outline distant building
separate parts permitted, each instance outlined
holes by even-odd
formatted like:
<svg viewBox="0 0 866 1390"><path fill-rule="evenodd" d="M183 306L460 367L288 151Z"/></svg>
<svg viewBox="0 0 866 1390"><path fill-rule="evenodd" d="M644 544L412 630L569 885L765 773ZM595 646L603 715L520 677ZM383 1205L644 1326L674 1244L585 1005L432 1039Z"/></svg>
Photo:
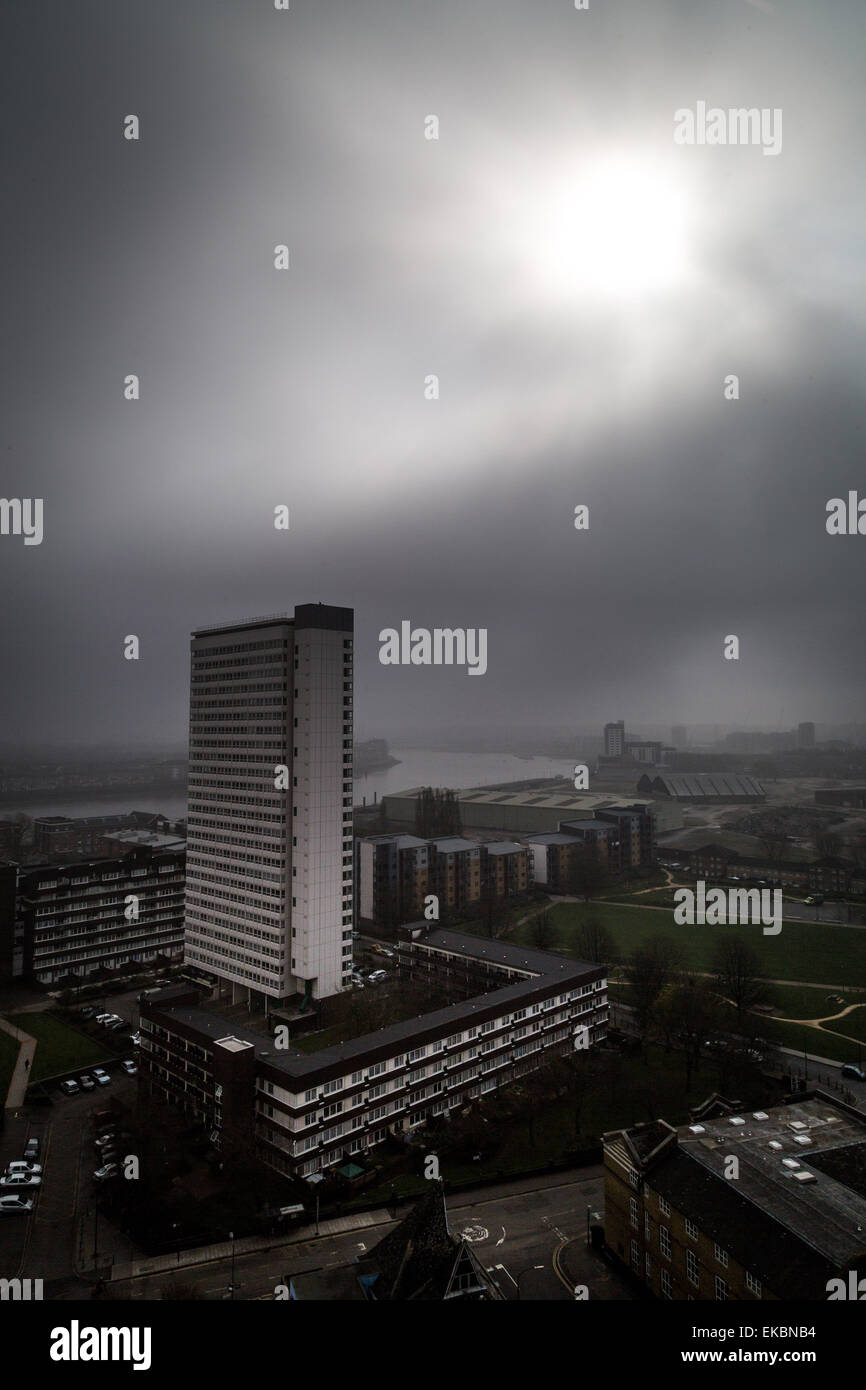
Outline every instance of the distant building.
<svg viewBox="0 0 866 1390"><path fill-rule="evenodd" d="M548 887L552 892L568 892L571 875L581 854L592 844L599 853L601 866L611 874L629 873L651 867L655 858L655 807L653 803L638 802L628 805L616 804L599 807L591 818L560 820L558 831L530 837L527 842L533 854L533 873L535 884Z"/></svg>
<svg viewBox="0 0 866 1390"><path fill-rule="evenodd" d="M675 749L682 750L686 748L688 744L688 733L685 726L673 726L671 730L671 742Z"/></svg>
<svg viewBox="0 0 866 1390"><path fill-rule="evenodd" d="M484 830L501 832L516 837L556 831L563 819L594 819L600 811L636 801L633 783L616 791L598 792L576 792L570 783L555 780L529 785L516 784L460 790L455 794L464 831ZM416 807L422 788L414 789L387 795L381 800L388 822L414 828ZM681 805L674 799L666 796L655 800L639 798L653 812L656 833L661 834L683 827L684 821Z"/></svg>
<svg viewBox="0 0 866 1390"><path fill-rule="evenodd" d="M801 749L813 749L815 746L815 724L812 722L802 722L798 725L797 738L797 746Z"/></svg>
<svg viewBox="0 0 866 1390"><path fill-rule="evenodd" d="M646 774L637 783L638 792L660 798L669 798L684 804L714 803L745 804L759 803L765 800L766 794L763 785L752 777L731 773L666 773L652 777Z"/></svg>
<svg viewBox="0 0 866 1390"><path fill-rule="evenodd" d="M0 819L0 861L17 855L19 846L20 826L14 819Z"/></svg>
<svg viewBox="0 0 866 1390"><path fill-rule="evenodd" d="M430 844L417 836L396 834L358 838L355 842L355 884L358 921L389 925L419 918L423 912L424 898L430 890Z"/></svg>
<svg viewBox="0 0 866 1390"><path fill-rule="evenodd" d="M866 1274L866 1118L860 1111L818 1090L767 1110L742 1111L736 1103L715 1096L689 1124L675 1128L660 1119L603 1135L605 1178L605 1234L608 1251L657 1297L675 1300L726 1301L827 1301L830 1280ZM731 1160L736 1160L736 1181L732 1181Z"/></svg>
<svg viewBox="0 0 866 1390"><path fill-rule="evenodd" d="M610 722L604 725L604 757L621 757L625 749L625 738L626 740L624 721L620 720L616 722Z"/></svg>
<svg viewBox="0 0 866 1390"><path fill-rule="evenodd" d="M860 809L866 809L866 787L848 787L815 791L814 796L815 803L820 805L853 807Z"/></svg>
<svg viewBox="0 0 866 1390"><path fill-rule="evenodd" d="M137 966L178 963L183 960L183 914L185 854L182 847L163 850L141 846L111 858L45 866L17 871L15 928L18 948L16 973L44 985L81 981L99 970L127 973Z"/></svg>
<svg viewBox="0 0 866 1390"><path fill-rule="evenodd" d="M132 812L121 814L73 818L65 816L47 816L33 818L33 848L35 853L49 861L63 855L90 857L103 853L102 844L105 835L120 831L149 831L155 833L164 833L170 828L167 818L156 813ZM107 853L116 852L112 847Z"/></svg>
<svg viewBox="0 0 866 1390"><path fill-rule="evenodd" d="M811 861L782 859L774 860L767 857L746 856L719 843L710 842L696 847L665 846L659 857L665 862L677 862L690 868L696 878L715 879L730 879L735 877L745 883L761 880L782 886L827 893L862 893L864 876L854 865L839 857L827 856Z"/></svg>

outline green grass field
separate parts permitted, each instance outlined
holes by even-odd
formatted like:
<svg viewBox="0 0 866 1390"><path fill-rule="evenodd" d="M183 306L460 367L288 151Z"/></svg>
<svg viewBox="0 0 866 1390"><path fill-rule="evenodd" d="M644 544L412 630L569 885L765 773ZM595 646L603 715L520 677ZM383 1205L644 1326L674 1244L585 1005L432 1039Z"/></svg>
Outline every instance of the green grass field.
<svg viewBox="0 0 866 1390"><path fill-rule="evenodd" d="M0 1106L4 1103L17 1057L19 1044L16 1040L3 1031L0 1031Z"/></svg>
<svg viewBox="0 0 866 1390"><path fill-rule="evenodd" d="M38 1040L38 1044L31 1072L31 1080L40 1080L66 1072L79 1067L83 1069L111 1059L114 1054L98 1042L78 1032L47 1013L41 1012L24 1012L6 1015L9 1021Z"/></svg>
<svg viewBox="0 0 866 1390"><path fill-rule="evenodd" d="M675 939L681 951L684 968L698 972L710 970L717 943L736 929L754 949L768 978L793 982L809 982L839 988L843 986L866 988L866 929L786 921L777 937L764 935L759 924L735 927L681 926L675 923L671 912L599 902L589 904L559 903L550 910L555 936L551 949L577 956L577 933L580 922L589 917L601 922L611 935L618 959L626 958L640 942L659 934ZM531 922L507 934L527 945L533 945Z"/></svg>

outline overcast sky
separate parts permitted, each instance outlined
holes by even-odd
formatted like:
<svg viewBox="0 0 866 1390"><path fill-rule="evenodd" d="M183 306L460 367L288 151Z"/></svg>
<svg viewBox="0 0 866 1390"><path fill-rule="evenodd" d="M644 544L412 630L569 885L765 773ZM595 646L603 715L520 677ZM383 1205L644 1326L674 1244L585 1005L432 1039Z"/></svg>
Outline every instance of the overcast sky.
<svg viewBox="0 0 866 1390"><path fill-rule="evenodd" d="M863 458L863 267L866 8L860 0L593 0L585 13L566 0L297 0L282 14L266 0L5 0L1 25L6 183L0 496L44 498L43 544L0 535L2 741L183 740L187 726L189 629L320 601L356 607L356 725L359 735L479 724L716 723L771 726L864 719L864 537L827 536L826 500L866 486ZM381 666L377 633L408 618L415 626L486 627L488 672ZM782 109L782 149L675 145L674 110L708 106ZM125 374L140 375L141 400L123 400ZM140 661L123 660L124 636L140 637ZM290 246L290 270L273 269L275 244ZM291 507L290 531L274 530L273 508ZM740 661L723 660L726 635L740 636ZM740 400L723 399L726 374L739 374ZM122 138L128 113L142 122L138 143ZM590 507L589 531L574 530L575 505ZM429 373L439 376L439 400L424 399ZM438 116L439 140L425 139L427 116Z"/></svg>

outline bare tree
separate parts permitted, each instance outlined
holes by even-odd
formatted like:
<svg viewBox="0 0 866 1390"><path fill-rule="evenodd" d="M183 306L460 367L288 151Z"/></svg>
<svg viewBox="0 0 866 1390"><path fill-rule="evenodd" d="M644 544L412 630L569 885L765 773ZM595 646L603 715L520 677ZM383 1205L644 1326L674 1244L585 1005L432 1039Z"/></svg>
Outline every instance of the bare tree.
<svg viewBox="0 0 866 1390"><path fill-rule="evenodd" d="M590 842L582 846L573 848L570 855L567 879L569 892L575 896L582 897L584 901L588 902L601 891L607 881L608 875L596 842Z"/></svg>
<svg viewBox="0 0 866 1390"><path fill-rule="evenodd" d="M597 918L588 917L579 924L575 940L577 954L582 959L597 964L611 964L615 958L615 951L613 939L608 931Z"/></svg>
<svg viewBox="0 0 866 1390"><path fill-rule="evenodd" d="M721 1014L719 1002L706 981L693 975L668 987L658 1001L655 1012L656 1022L663 1032L669 1045L676 1045L683 1053L686 1064L686 1086L690 1088L693 1069L699 1064L701 1051L707 1036L718 1028Z"/></svg>
<svg viewBox="0 0 866 1390"><path fill-rule="evenodd" d="M530 934L533 945L540 950L549 949L556 941L556 932L551 915L550 910L543 910L532 917L530 921Z"/></svg>
<svg viewBox="0 0 866 1390"><path fill-rule="evenodd" d="M648 939L634 950L625 965L625 976L633 991L633 1005L638 1025L642 1038L646 1042L654 1008L663 990L673 981L678 961L678 952L675 942L670 938L659 935Z"/></svg>
<svg viewBox="0 0 866 1390"><path fill-rule="evenodd" d="M767 1000L769 991L757 954L740 936L732 935L721 939L714 953L711 970L720 990L734 1005L737 1011L738 1019L742 1019L744 1012Z"/></svg>

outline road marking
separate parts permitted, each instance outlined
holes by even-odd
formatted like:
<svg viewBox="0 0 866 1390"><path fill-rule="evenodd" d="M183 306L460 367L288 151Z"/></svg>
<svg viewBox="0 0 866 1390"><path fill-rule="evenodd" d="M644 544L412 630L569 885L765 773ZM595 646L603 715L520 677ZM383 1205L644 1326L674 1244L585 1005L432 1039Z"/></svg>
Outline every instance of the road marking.
<svg viewBox="0 0 866 1390"><path fill-rule="evenodd" d="M506 1237L506 1230L504 1226L502 1226L502 1235L496 1243L497 1247L505 1241Z"/></svg>
<svg viewBox="0 0 866 1390"><path fill-rule="evenodd" d="M542 1216L542 1224L546 1226L555 1233L562 1242L567 1242L568 1238L564 1232L553 1222L546 1216Z"/></svg>
<svg viewBox="0 0 866 1390"><path fill-rule="evenodd" d="M494 1266L494 1268L502 1271L511 1281L515 1287L519 1289L517 1282L510 1273L505 1265L500 1263Z"/></svg>
<svg viewBox="0 0 866 1390"><path fill-rule="evenodd" d="M477 1243L482 1242L488 1239L489 1233L486 1227L479 1225L469 1225L461 1229L459 1234L463 1239L470 1243Z"/></svg>

